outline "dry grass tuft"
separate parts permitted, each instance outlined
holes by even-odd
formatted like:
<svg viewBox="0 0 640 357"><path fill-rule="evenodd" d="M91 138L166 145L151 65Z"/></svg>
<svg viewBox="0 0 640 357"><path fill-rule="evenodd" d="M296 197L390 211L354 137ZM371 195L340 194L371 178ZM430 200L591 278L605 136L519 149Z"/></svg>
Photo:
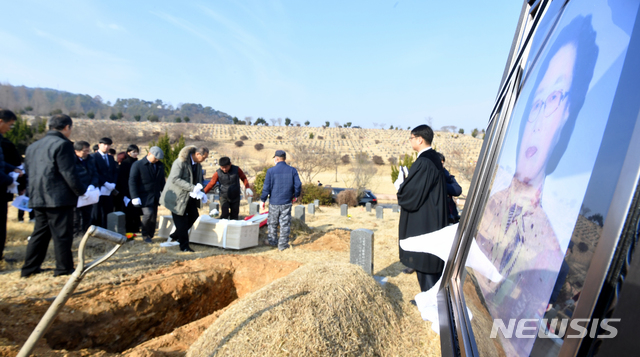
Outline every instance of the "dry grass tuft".
<svg viewBox="0 0 640 357"><path fill-rule="evenodd" d="M304 356L311 355L334 356L369 356L386 355L397 337L402 311L399 305L387 296L383 288L358 266L342 263L324 262L304 265L292 273L238 301L217 319L189 349L187 356L242 356L259 355L268 356L287 355Z"/></svg>

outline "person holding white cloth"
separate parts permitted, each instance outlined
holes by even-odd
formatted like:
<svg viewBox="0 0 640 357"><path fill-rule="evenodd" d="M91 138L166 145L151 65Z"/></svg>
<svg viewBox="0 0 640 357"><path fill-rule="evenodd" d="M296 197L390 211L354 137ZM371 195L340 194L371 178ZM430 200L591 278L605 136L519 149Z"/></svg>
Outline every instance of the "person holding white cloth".
<svg viewBox="0 0 640 357"><path fill-rule="evenodd" d="M168 179L160 198L160 203L172 212L173 219L176 230L170 235L171 239L179 242L181 251L186 252L193 252L189 245L189 238L188 231L199 216L198 210L200 205L200 200L206 200L206 196L202 190L203 177L201 164L208 156L209 152L208 148L204 147L197 148L191 144L181 150L178 157L173 163Z"/></svg>
<svg viewBox="0 0 640 357"><path fill-rule="evenodd" d="M157 146L153 146L149 150L148 154L142 159L135 162L131 167L130 173L128 178L129 192L131 196L131 203L136 207L140 207L142 211L142 237L144 242L151 243L155 232L156 226L158 206L160 202L160 195L164 188L165 184L165 172L163 163L160 160L164 159L164 154L161 148Z"/></svg>

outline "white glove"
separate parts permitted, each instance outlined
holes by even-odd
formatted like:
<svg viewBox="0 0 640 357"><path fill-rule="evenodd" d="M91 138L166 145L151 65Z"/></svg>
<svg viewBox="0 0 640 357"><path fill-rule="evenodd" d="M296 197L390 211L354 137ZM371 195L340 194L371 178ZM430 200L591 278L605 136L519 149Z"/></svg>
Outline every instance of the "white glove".
<svg viewBox="0 0 640 357"><path fill-rule="evenodd" d="M87 192L93 190L97 189L94 187L96 186L90 185L89 185L87 189Z"/></svg>
<svg viewBox="0 0 640 357"><path fill-rule="evenodd" d="M220 212L216 209L214 209L210 211L209 215L212 217L217 216L219 213Z"/></svg>
<svg viewBox="0 0 640 357"><path fill-rule="evenodd" d="M108 190L112 191L115 187L115 183L105 182L103 186L105 186Z"/></svg>
<svg viewBox="0 0 640 357"><path fill-rule="evenodd" d="M203 204L206 204L208 200L207 195L202 192L202 194L201 192L202 196L201 200Z"/></svg>
<svg viewBox="0 0 640 357"><path fill-rule="evenodd" d="M134 206L138 207L141 206L141 199L139 198L135 198L131 200L131 202Z"/></svg>
<svg viewBox="0 0 640 357"><path fill-rule="evenodd" d="M253 195L253 191L249 188L248 187L245 191L245 195L249 197L252 197Z"/></svg>
<svg viewBox="0 0 640 357"><path fill-rule="evenodd" d="M202 190L203 188L203 186L199 183L197 184L196 184L192 192L192 193L196 194Z"/></svg>
<svg viewBox="0 0 640 357"><path fill-rule="evenodd" d="M18 194L18 191L17 186L18 186L17 182L14 181L13 183L7 186L7 193Z"/></svg>

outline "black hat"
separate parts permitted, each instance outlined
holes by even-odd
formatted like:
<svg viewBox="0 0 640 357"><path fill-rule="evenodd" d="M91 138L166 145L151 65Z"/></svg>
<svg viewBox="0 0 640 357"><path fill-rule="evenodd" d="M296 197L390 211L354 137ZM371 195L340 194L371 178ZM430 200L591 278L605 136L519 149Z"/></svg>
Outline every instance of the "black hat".
<svg viewBox="0 0 640 357"><path fill-rule="evenodd" d="M274 159L275 157L286 158L286 154L285 151L282 150L278 150L275 152Z"/></svg>

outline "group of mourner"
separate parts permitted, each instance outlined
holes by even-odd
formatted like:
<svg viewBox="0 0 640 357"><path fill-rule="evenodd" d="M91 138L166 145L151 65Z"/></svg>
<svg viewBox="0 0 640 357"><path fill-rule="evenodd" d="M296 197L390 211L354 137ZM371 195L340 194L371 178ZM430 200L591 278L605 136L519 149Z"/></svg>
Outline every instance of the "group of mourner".
<svg viewBox="0 0 640 357"><path fill-rule="evenodd" d="M218 158L219 167L205 187L202 165L209 155L208 147L185 146L172 164L169 176L165 179L164 152L157 146L150 147L146 155L139 159L140 149L135 145L129 145L125 152L118 154L111 147L114 143L106 136L92 147L87 141L70 141L73 125L72 118L63 114L54 115L48 121L49 130L43 138L28 146L23 159L14 145L2 136L10 131L17 118L11 110L0 109L0 190L7 190L0 208L0 257L6 261L14 260L3 255L6 238L7 205L14 193L28 198L29 220L35 221L33 232L29 238L21 276L26 277L41 273L49 242L53 239L56 263L53 276L68 275L75 271L71 248L73 239L84 235L90 225L106 228L108 214L115 211L125 212L126 231L148 243L153 243L159 204L171 212L175 230L170 236L183 252L194 252L189 244L189 230L199 216L199 209L207 200L207 194L219 184L220 219L238 220L243 183L246 195L252 195L251 186L244 172L227 157ZM396 181L400 208L399 240L436 231L459 218L451 196L460 196L461 188L443 166L444 156L432 149L433 131L428 125L420 125L411 131L410 144L419 155L408 170L400 170L400 179ZM301 183L296 169L286 164L286 152L278 149L273 157L274 166L267 171L261 194L262 209L269 200L267 244L282 250L288 249L292 206L301 196ZM400 260L407 268L406 273L416 272L422 292L428 290L440 278L445 262L431 254L404 251L400 248ZM18 210L18 220L24 220L24 211Z"/></svg>

